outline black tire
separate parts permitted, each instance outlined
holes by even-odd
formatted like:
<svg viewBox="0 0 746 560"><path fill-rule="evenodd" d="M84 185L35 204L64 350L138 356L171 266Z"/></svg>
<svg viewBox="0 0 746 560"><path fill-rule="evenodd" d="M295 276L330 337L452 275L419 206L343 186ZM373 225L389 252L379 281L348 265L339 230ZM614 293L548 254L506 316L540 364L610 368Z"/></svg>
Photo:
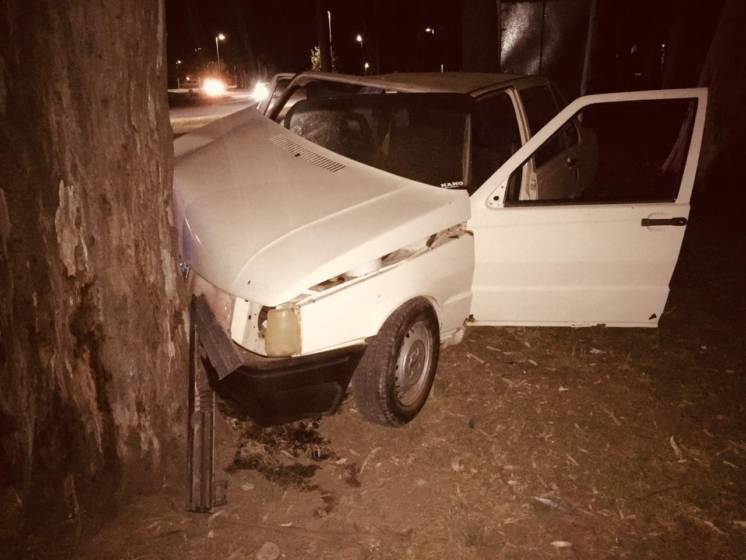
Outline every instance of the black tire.
<svg viewBox="0 0 746 560"><path fill-rule="evenodd" d="M352 381L352 392L358 409L368 421L389 426L400 426L414 419L426 402L436 373L440 344L439 326L436 314L429 302L422 297L407 302L395 311L382 326L377 337L370 343L355 371Z"/></svg>

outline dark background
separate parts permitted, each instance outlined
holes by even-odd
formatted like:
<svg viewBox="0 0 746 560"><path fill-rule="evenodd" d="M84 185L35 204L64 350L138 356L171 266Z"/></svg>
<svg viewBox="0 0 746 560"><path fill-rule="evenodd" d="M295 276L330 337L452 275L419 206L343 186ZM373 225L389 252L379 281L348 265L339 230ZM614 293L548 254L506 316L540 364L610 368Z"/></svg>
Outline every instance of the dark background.
<svg viewBox="0 0 746 560"><path fill-rule="evenodd" d="M326 0L323 5L332 15L332 49L337 73L362 73L364 61L370 64L369 74L405 71L499 71L546 75L556 80L569 99L579 94L589 27L592 31L586 92L695 86L724 0L714 0L705 4L687 0L501 0ZM216 71L215 36L222 31L228 38L219 44L224 74L246 88L257 79L266 79L277 72L296 72L311 69L311 49L316 45L315 0L290 0L282 3L248 0L166 0L170 85L188 75L202 75ZM362 48L355 38L359 32L365 38ZM436 29L434 35L424 31L428 27Z"/></svg>

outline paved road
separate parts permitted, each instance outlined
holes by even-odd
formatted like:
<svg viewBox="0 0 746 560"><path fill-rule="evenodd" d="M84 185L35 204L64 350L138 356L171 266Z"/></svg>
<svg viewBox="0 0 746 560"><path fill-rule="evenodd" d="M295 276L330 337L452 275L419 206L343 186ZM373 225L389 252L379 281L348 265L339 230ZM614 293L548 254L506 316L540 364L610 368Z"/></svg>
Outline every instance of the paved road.
<svg viewBox="0 0 746 560"><path fill-rule="evenodd" d="M250 96L249 90L231 89L224 97L217 99L210 99L199 96L190 98L185 91L177 90L169 90L169 97L171 105L170 118L175 137L180 136L207 124L215 120L251 106L255 103Z"/></svg>

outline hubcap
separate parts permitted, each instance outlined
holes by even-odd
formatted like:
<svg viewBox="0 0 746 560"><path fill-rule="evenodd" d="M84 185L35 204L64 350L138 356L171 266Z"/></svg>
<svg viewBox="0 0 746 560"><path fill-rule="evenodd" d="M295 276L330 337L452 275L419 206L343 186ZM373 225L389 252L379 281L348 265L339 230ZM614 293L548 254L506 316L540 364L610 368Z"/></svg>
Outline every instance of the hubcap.
<svg viewBox="0 0 746 560"><path fill-rule="evenodd" d="M396 364L395 385L397 399L404 406L411 406L419 400L426 385L429 371L431 367L433 350L433 341L425 322L419 321L410 326L403 339Z"/></svg>

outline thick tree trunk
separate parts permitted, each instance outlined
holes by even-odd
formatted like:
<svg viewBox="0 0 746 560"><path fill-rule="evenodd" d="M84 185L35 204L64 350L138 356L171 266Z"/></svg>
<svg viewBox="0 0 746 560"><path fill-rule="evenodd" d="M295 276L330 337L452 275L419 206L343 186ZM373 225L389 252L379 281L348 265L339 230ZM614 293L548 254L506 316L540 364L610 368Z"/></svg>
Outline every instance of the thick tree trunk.
<svg viewBox="0 0 746 560"><path fill-rule="evenodd" d="M28 520L64 520L72 527L112 514L121 496L162 485L165 464L179 465L183 410L182 374L186 357L183 297L176 272L174 235L169 221L172 147L167 108L163 2L148 0L95 1L85 0L6 0L0 7L0 381L0 539L29 530Z"/></svg>
<svg viewBox="0 0 746 560"><path fill-rule="evenodd" d="M743 101L746 97L746 35L743 30L746 23L746 4L741 0L726 0L700 75L700 85L709 86L708 120L699 168L699 173L704 174L713 162L715 158L724 154L730 157L740 157L737 153L742 150L746 125L746 105Z"/></svg>

